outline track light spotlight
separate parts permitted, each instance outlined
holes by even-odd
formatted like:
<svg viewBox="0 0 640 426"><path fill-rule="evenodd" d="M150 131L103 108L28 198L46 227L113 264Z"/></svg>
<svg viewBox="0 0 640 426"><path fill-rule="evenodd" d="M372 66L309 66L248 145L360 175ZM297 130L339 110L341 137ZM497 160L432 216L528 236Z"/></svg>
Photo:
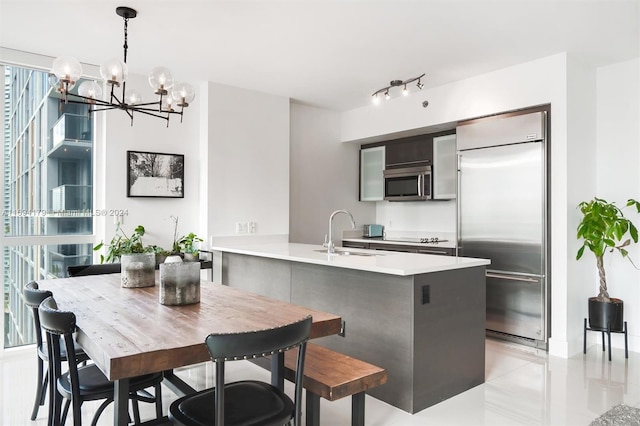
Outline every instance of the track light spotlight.
<svg viewBox="0 0 640 426"><path fill-rule="evenodd" d="M377 93L376 93L372 95L372 100L373 104L379 104L380 100L380 98L379 98Z"/></svg>
<svg viewBox="0 0 640 426"><path fill-rule="evenodd" d="M378 104L378 94L382 94L385 99L390 99L391 96L389 90L390 88L395 87L403 86L402 92L403 96L408 96L409 92L407 86L408 84L413 82L417 80L417 87L421 90L424 86L420 81L421 78L425 76L424 72L423 74L417 77L409 79L404 81L400 80L394 80L390 81L389 85L380 89L376 91L372 94L372 99L374 104Z"/></svg>

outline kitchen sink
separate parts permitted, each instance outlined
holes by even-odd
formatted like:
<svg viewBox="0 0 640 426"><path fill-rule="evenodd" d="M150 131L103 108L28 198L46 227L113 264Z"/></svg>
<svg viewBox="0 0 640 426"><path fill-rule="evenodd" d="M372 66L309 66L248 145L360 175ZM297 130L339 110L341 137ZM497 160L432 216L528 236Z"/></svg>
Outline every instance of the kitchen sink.
<svg viewBox="0 0 640 426"><path fill-rule="evenodd" d="M330 254L332 255L339 256L366 256L364 257L371 256L380 256L383 254L378 253L358 252L343 250L336 249L334 253ZM327 253L327 249L319 249L315 250L312 250L316 252Z"/></svg>

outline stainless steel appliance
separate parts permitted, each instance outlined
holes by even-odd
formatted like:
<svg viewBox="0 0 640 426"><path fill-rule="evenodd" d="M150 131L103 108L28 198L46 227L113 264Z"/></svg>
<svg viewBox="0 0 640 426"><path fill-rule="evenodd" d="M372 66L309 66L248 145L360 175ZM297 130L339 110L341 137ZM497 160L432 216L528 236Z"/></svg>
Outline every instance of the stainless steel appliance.
<svg viewBox="0 0 640 426"><path fill-rule="evenodd" d="M363 237L369 238L382 237L384 232L384 228L383 225L377 224L366 224L364 225L363 226Z"/></svg>
<svg viewBox="0 0 640 426"><path fill-rule="evenodd" d="M431 166L419 166L412 167L389 169L385 169L383 173L384 181L384 200L393 201L415 201L430 200L432 197L432 181Z"/></svg>
<svg viewBox="0 0 640 426"><path fill-rule="evenodd" d="M548 311L547 230L546 129L546 111L520 115L492 117L457 127L457 143L459 167L458 238L458 252L460 256L492 259L486 274L487 291L486 300L487 305L486 326L488 334L546 349L550 327Z"/></svg>

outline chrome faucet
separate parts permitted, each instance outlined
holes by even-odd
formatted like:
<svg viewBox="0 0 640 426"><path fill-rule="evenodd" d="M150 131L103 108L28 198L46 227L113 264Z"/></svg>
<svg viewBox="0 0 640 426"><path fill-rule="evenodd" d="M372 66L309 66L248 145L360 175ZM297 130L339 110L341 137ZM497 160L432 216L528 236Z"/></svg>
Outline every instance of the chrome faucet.
<svg viewBox="0 0 640 426"><path fill-rule="evenodd" d="M347 214L349 217L352 225L352 229L356 229L356 224L352 215L349 211L345 210L335 210L330 216L329 220L328 239L326 234L325 236L325 242L323 245L327 247L327 253L330 254L335 253L335 245L332 239L332 223L333 219L337 214L342 213Z"/></svg>

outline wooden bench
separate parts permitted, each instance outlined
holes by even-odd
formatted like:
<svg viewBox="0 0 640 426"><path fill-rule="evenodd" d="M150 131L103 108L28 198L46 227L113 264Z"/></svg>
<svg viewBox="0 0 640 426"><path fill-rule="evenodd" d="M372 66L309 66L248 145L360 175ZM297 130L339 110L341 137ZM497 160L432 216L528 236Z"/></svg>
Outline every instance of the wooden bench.
<svg viewBox="0 0 640 426"><path fill-rule="evenodd" d="M352 426L364 426L365 404L365 390L387 383L387 371L382 368L314 344L308 342L305 359L304 387L306 391L306 426L319 426L320 410L320 397L333 401L348 396L352 396ZM285 378L293 381L297 351L293 350L285 353Z"/></svg>

